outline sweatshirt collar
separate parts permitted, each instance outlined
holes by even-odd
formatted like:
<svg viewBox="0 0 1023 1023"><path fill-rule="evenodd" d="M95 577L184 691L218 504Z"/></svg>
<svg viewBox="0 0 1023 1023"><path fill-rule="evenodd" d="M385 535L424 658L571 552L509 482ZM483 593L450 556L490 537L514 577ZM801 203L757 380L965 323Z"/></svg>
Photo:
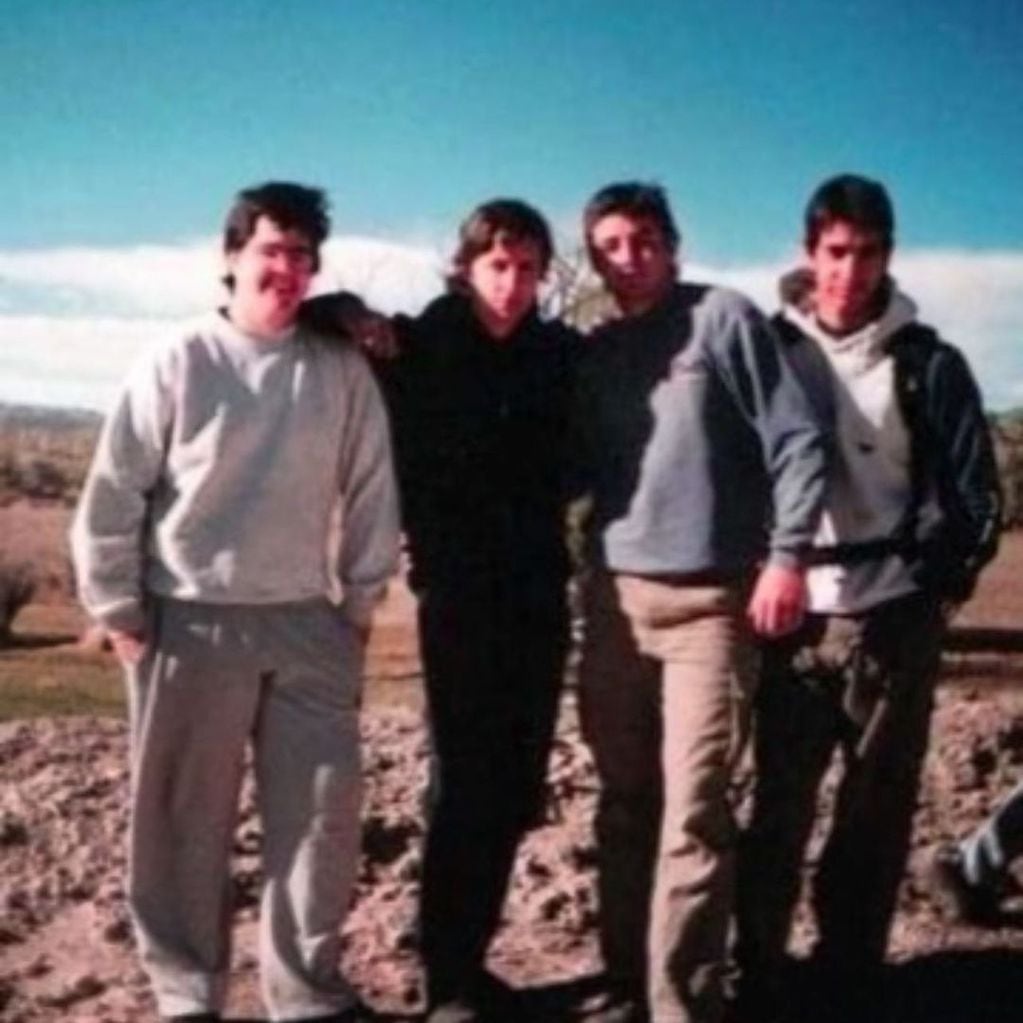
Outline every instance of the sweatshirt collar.
<svg viewBox="0 0 1023 1023"><path fill-rule="evenodd" d="M215 315L218 331L231 346L253 354L270 353L280 350L282 344L293 339L299 328L296 322L281 332L271 335L255 335L241 329L231 320L227 307L219 307Z"/></svg>
<svg viewBox="0 0 1023 1023"><path fill-rule="evenodd" d="M813 278L804 269L782 277L781 290L783 300L782 315L804 334L814 339L829 357L840 357L857 353L865 366L874 364L887 353L888 342L895 333L916 319L917 308L914 302L899 289L894 279L888 278L888 299L880 315L856 331L840 337L834 336L822 327L815 316L812 299Z"/></svg>

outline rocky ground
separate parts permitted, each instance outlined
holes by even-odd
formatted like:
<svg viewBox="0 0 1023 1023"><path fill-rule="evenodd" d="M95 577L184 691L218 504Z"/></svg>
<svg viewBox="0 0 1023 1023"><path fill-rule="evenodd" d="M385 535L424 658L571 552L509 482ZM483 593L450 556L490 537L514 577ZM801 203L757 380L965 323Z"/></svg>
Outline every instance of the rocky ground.
<svg viewBox="0 0 1023 1023"><path fill-rule="evenodd" d="M59 1020L147 1023L155 1017L143 976L135 965L123 899L123 841L126 824L125 728L115 719L69 718L0 724L0 1017L10 1023L48 1023ZM962 1023L1023 1020L1023 933L1018 916L1008 915L1005 928L982 931L943 922L922 878L926 856L936 840L968 830L1023 768L1023 696L988 672L987 682L971 681L962 662L951 667L952 680L942 688L909 876L903 889L891 949L900 1023L947 1019ZM595 944L594 846L590 825L596 787L592 764L580 743L571 694L567 699L550 771L550 806L545 824L531 835L520 855L504 923L491 954L493 970L529 990L530 1016L558 1019L560 1004L600 966ZM397 706L369 710L364 719L367 795L364 817L364 854L356 903L346 928L344 966L369 1003L399 1018L412 1014L421 1001L414 923L428 750L419 711ZM235 846L235 949L230 1016L260 1019L253 950L259 871L260 828L249 787L245 790ZM812 928L803 914L794 945L805 950Z"/></svg>
<svg viewBox="0 0 1023 1023"><path fill-rule="evenodd" d="M153 1023L155 1012L132 950L123 897L126 788L125 728L119 719L77 717L0 722L0 1022L5 1023ZM980 593L959 617L960 643L946 658L910 865L891 939L891 1016L885 1023L1009 1023L1023 1021L1023 905L1006 915L1003 927L987 930L951 925L942 918L925 882L926 861L936 842L967 833L1023 772L1023 606L1023 535L1008 536L999 559L985 574ZM370 695L363 722L365 757L364 852L356 901L345 930L344 967L367 1001L396 1020L411 1017L422 1002L414 925L428 758L414 640L414 607L408 592L397 586L378 615L370 651ZM571 690L566 697L551 764L548 817L521 849L503 924L491 951L492 970L527 990L522 1018L552 1022L566 1019L565 1006L601 968L595 941L594 841L590 827L597 785L589 755L581 744ZM258 995L254 953L261 834L250 787L243 795L235 846L235 939L229 1019L265 1019ZM0 534L22 554L35 541L51 552L66 529L66 512L41 516L39 508L11 523L16 508L0 509ZM41 686L59 658L63 675L95 669L105 656L69 646L53 653L28 640L11 653L29 674L37 655ZM812 941L812 922L802 909L792 944L797 958ZM748 785L745 776L735 788L739 804ZM821 817L826 821L829 787L826 782ZM63 564L51 557L50 570L57 578ZM63 633L51 623L43 633Z"/></svg>

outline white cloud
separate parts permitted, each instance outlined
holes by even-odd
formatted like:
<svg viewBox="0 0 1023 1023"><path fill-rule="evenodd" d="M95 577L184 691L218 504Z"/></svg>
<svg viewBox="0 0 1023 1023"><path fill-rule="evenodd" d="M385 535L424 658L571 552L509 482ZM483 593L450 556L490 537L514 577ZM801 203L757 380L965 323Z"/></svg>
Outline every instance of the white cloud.
<svg viewBox="0 0 1023 1023"><path fill-rule="evenodd" d="M216 245L208 240L177 245L98 249L75 247L46 250L0 252L0 288L6 294L8 307L95 314L170 316L186 315L214 303L219 295L220 263Z"/></svg>
<svg viewBox="0 0 1023 1023"><path fill-rule="evenodd" d="M211 239L173 245L107 249L72 248L0 252L0 400L105 407L137 350L168 329L175 319L203 310L220 299L218 243ZM919 251L898 252L893 269L902 286L920 303L921 315L969 355L991 408L1005 408L1023 399L1023 252ZM417 311L442 288L444 265L439 245L364 238L339 238L325 245L323 270L316 286L321 290L343 287L358 292L381 311ZM686 276L726 283L748 293L767 310L776 306L776 278L798 258L796 254L775 262L733 267L685 266Z"/></svg>
<svg viewBox="0 0 1023 1023"><path fill-rule="evenodd" d="M209 239L177 245L150 245L119 249L69 247L51 250L0 252L0 308L81 314L176 317L194 314L222 300L221 261L217 240ZM442 288L443 264L438 252L430 247L356 237L331 240L325 246L318 288L347 287L360 292L386 312L416 311Z"/></svg>
<svg viewBox="0 0 1023 1023"><path fill-rule="evenodd" d="M142 350L168 332L171 321L159 318L109 318L0 315L0 402L104 409L111 404L119 384L131 363Z"/></svg>
<svg viewBox="0 0 1023 1023"><path fill-rule="evenodd" d="M356 292L371 306L387 313L403 312L416 313L443 290L445 265L439 250L429 245L413 245L365 238L342 238L329 241L323 249L323 266L315 287L319 290L347 289Z"/></svg>

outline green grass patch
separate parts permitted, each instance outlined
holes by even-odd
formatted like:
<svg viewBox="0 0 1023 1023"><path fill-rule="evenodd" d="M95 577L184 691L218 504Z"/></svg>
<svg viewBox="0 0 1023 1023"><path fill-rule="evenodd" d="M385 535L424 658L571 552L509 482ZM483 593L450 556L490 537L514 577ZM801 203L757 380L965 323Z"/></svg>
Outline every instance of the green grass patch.
<svg viewBox="0 0 1023 1023"><path fill-rule="evenodd" d="M124 683L120 669L111 657L85 653L70 645L46 647L27 645L8 648L0 652L0 720L23 718L85 714L123 716L125 705Z"/></svg>
<svg viewBox="0 0 1023 1023"><path fill-rule="evenodd" d="M0 720L73 715L124 716L126 703L123 673L112 654L91 652L80 649L75 642L80 620L72 608L33 605L17 620L14 645L0 650ZM364 690L364 703L369 709L407 707L422 711L425 704L421 680L415 677L393 678L387 675L388 664L373 664L371 658Z"/></svg>

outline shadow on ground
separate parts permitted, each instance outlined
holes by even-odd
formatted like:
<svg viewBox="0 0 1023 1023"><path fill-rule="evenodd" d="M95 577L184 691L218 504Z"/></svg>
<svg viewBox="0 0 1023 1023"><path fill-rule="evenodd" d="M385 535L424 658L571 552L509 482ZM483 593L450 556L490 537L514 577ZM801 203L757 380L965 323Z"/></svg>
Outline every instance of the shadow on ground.
<svg viewBox="0 0 1023 1023"><path fill-rule="evenodd" d="M58 633L42 633L22 634L14 633L6 640L0 649L11 650L33 650L76 644L77 638L74 634Z"/></svg>
<svg viewBox="0 0 1023 1023"><path fill-rule="evenodd" d="M786 1023L827 1023L854 1020L858 1023L1021 1023L1023 1019L1023 957L1017 949L998 947L985 950L949 950L927 954L892 965L887 969L879 1001L868 1002L870 1008L852 1009L847 1000L859 993L821 989L811 961L790 961L786 985L789 991L790 1011L784 1018ZM751 1023L759 1023L754 1010L748 1018ZM1005 926L1016 926L1006 918Z"/></svg>
<svg viewBox="0 0 1023 1023"><path fill-rule="evenodd" d="M1023 1019L1023 957L1018 950L996 948L982 951L952 950L934 953L904 962L892 968L889 987L889 1019L894 1023L1014 1023Z"/></svg>

